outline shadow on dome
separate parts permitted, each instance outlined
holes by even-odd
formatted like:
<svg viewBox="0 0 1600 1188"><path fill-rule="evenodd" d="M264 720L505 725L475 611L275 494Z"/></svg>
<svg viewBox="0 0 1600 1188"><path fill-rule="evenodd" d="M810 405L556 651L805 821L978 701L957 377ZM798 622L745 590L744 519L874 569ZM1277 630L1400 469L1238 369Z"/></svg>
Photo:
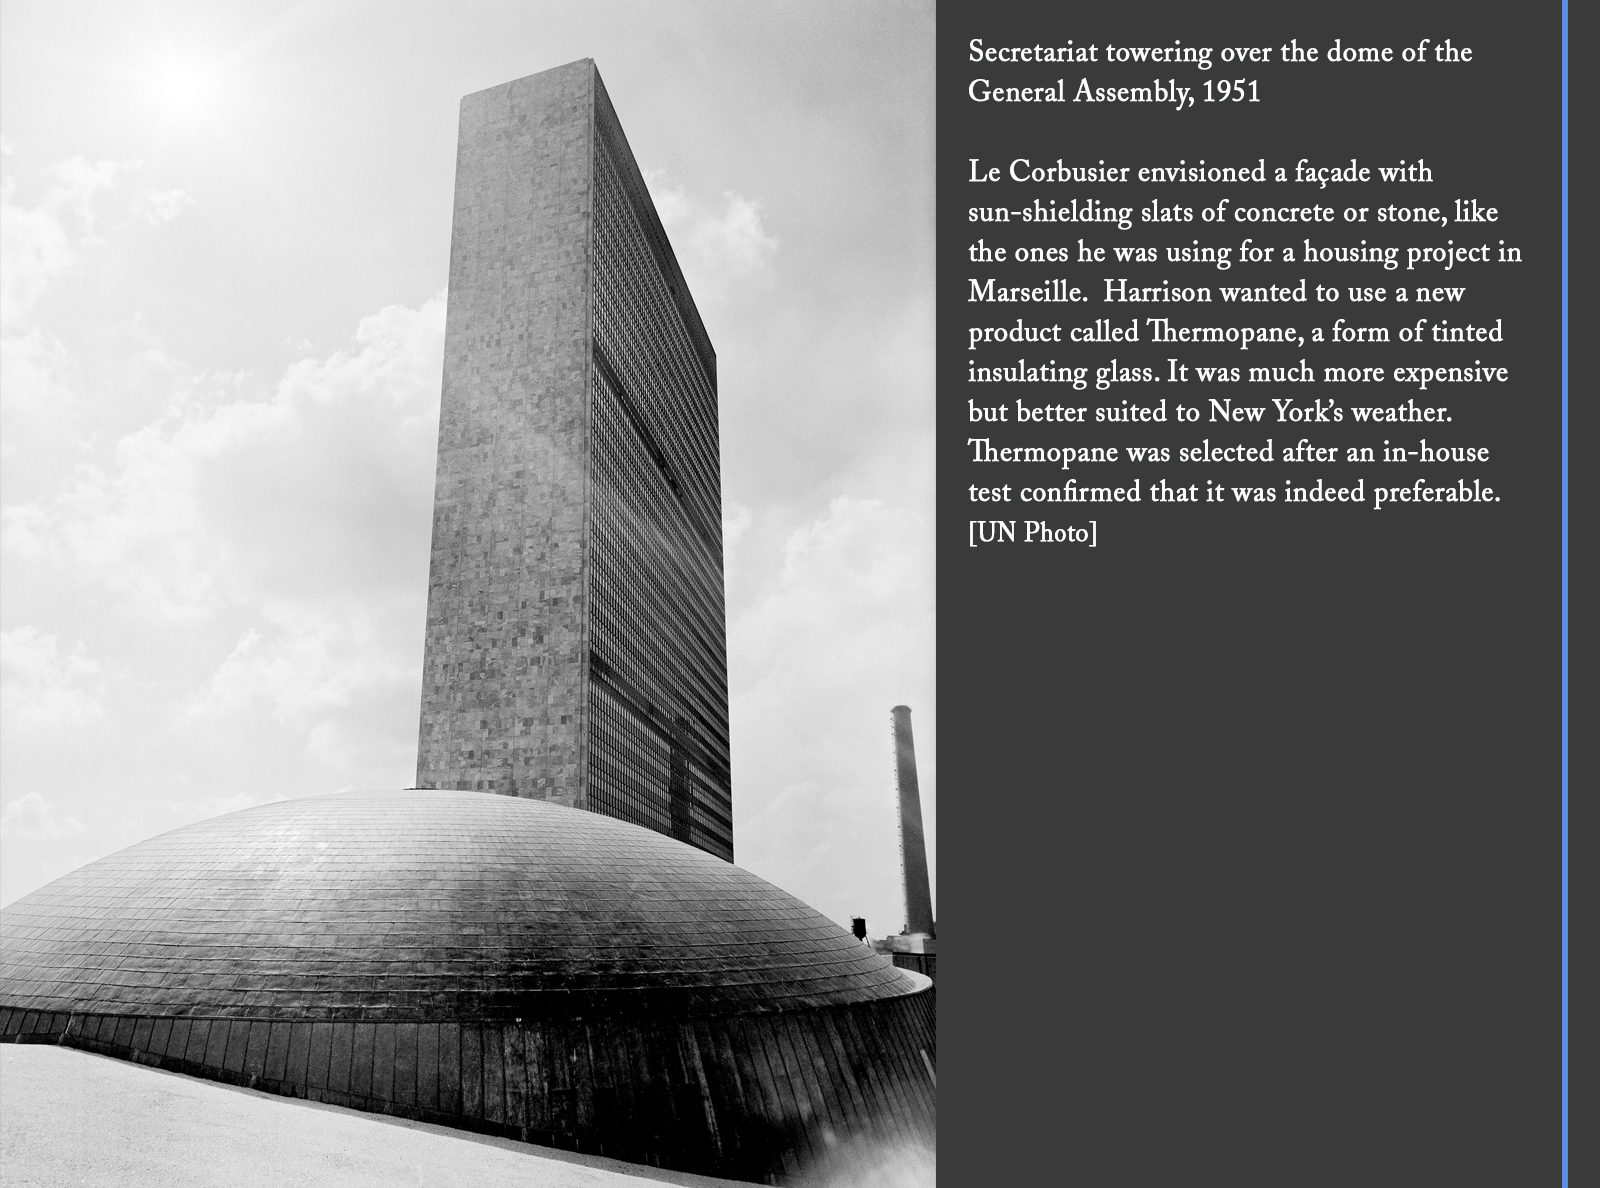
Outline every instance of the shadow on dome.
<svg viewBox="0 0 1600 1188"><path fill-rule="evenodd" d="M0 911L0 1040L68 1045L228 1083L657 1166L758 1181L789 1181L861 1153L930 1162L934 1139L935 993L927 979L897 968L802 902L742 869L658 833L585 811L487 792L408 790L283 801L217 817L150 839L74 871Z"/></svg>

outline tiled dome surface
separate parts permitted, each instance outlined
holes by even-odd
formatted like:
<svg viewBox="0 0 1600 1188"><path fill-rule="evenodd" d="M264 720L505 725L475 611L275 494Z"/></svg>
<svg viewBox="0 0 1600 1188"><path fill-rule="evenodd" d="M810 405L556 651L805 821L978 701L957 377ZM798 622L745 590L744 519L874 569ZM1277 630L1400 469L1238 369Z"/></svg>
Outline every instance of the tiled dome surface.
<svg viewBox="0 0 1600 1188"><path fill-rule="evenodd" d="M9 1006L48 1011L381 1021L565 1016L617 1012L690 1015L813 1007L900 996L915 990L914 982L805 904L745 871L653 831L548 803L477 792L413 790L284 801L204 821L143 842L73 872L0 911L0 1001Z"/></svg>

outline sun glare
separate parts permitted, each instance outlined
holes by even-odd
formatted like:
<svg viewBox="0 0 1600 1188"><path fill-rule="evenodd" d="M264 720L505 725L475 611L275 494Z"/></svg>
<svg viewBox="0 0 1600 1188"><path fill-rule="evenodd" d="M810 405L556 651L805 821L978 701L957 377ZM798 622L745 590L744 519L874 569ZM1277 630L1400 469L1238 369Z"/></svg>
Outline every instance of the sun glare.
<svg viewBox="0 0 1600 1188"><path fill-rule="evenodd" d="M191 118L205 114L213 107L219 96L218 70L191 59L174 57L161 62L150 75L151 90L163 109L173 116Z"/></svg>

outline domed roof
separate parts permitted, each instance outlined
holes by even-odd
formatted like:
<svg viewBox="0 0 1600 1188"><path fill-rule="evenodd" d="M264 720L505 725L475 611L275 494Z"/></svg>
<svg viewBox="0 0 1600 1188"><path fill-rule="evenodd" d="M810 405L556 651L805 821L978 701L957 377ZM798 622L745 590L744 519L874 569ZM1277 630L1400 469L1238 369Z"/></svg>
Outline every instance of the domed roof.
<svg viewBox="0 0 1600 1188"><path fill-rule="evenodd" d="M920 985L813 909L748 872L658 833L589 812L477 791L409 790L319 797L263 805L180 828L82 867L0 911L0 1004L48 1011L342 1020L482 1019L636 1011L683 1014L778 1010L900 996Z"/></svg>

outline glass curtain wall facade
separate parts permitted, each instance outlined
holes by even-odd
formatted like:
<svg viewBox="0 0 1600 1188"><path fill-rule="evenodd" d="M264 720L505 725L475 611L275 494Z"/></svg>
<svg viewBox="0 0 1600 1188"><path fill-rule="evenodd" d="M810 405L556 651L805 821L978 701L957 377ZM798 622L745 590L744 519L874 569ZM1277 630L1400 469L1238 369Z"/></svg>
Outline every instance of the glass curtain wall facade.
<svg viewBox="0 0 1600 1188"><path fill-rule="evenodd" d="M685 287L605 91L596 79L594 181L589 562L590 615L588 699L589 807L733 857L715 357Z"/></svg>

